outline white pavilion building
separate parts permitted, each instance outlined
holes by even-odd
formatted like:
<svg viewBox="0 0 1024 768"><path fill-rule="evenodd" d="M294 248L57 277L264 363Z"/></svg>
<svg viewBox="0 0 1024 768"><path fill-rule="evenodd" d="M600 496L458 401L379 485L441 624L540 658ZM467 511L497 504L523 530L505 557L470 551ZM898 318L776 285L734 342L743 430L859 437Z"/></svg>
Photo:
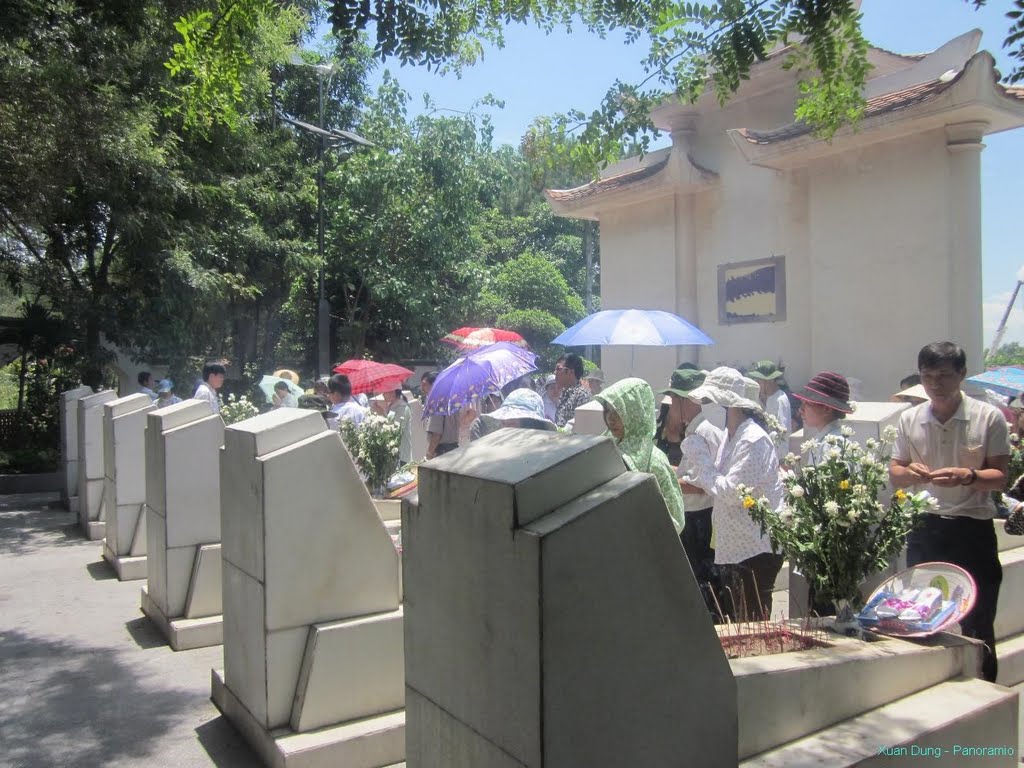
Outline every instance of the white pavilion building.
<svg viewBox="0 0 1024 768"><path fill-rule="evenodd" d="M709 91L694 104L671 100L652 112L653 124L671 135L671 147L609 167L599 180L574 189L546 192L556 215L600 221L602 309L643 308L673 311L701 327L717 344L703 348L603 347L602 366L610 381L633 373L663 387L676 364L688 360L708 369L718 364L743 365L765 358L784 361L791 386L798 387L819 370L835 370L862 381L861 399L888 400L903 376L915 371L917 351L926 342L949 339L965 346L971 368L980 368L982 351L980 160L984 136L1024 125L1024 89L1001 85L991 54L978 50L982 32L974 29L927 55L902 55L871 47L866 113L856 128L843 128L829 142L816 138L809 127L792 121L797 98L797 73L784 69L785 49L754 66L749 79L723 108Z"/></svg>

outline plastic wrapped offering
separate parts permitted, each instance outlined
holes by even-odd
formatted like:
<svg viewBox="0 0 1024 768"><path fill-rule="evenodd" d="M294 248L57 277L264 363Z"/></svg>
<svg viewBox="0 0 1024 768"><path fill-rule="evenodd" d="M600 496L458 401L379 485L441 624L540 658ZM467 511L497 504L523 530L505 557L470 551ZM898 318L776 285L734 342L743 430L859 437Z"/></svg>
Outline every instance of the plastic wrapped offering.
<svg viewBox="0 0 1024 768"><path fill-rule="evenodd" d="M876 589L857 618L862 626L880 633L908 637L923 637L941 631L965 617L974 606L976 591L975 581L965 570L949 563L932 562L921 564L898 574L882 584Z"/></svg>

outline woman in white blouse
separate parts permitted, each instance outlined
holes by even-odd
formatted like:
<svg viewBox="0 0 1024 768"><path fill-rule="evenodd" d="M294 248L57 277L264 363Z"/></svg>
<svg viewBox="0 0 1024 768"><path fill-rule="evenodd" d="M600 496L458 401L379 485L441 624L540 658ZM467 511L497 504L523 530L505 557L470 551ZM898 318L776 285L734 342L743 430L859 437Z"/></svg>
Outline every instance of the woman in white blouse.
<svg viewBox="0 0 1024 768"><path fill-rule="evenodd" d="M783 562L782 555L773 553L770 540L750 517L738 488L744 485L754 498L765 497L775 508L781 504L783 489L775 447L765 427L764 413L759 402L748 395L748 387L754 383L732 368L720 367L708 373L703 385L692 390L687 396L694 400L716 403L726 409L726 436L714 461L707 460L695 468L698 482L713 498L712 518L715 540L715 561L722 573L724 585L731 585L722 608L732 619L757 620L770 618L773 585Z"/></svg>

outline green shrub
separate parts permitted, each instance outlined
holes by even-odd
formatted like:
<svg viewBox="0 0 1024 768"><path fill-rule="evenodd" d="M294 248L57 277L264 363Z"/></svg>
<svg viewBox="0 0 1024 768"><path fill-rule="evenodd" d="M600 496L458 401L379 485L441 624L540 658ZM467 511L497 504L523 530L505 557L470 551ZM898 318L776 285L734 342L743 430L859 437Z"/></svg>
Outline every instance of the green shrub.
<svg viewBox="0 0 1024 768"><path fill-rule="evenodd" d="M532 309L519 309L502 314L498 319L498 327L520 333L534 351L539 353L540 349L549 345L551 341L565 330L565 326L560 320L549 313L542 310Z"/></svg>
<svg viewBox="0 0 1024 768"><path fill-rule="evenodd" d="M58 451L51 449L42 449L21 448L5 451L0 451L0 474L27 474L53 472L58 469L59 458Z"/></svg>

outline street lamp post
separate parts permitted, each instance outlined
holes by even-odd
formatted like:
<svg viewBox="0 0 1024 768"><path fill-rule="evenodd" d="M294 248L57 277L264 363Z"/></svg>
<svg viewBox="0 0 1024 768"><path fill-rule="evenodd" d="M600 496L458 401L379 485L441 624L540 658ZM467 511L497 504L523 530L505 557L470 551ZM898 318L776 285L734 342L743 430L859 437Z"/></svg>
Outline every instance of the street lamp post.
<svg viewBox="0 0 1024 768"><path fill-rule="evenodd" d="M324 104L323 81L325 67L321 65L316 67L318 74L318 126L321 131L318 143L317 207L318 213L318 266L317 349L316 372L317 379L326 372L330 355L329 332L330 327L329 306L325 296L325 249L324 245L325 229L323 196L324 178L324 156L326 140L324 133Z"/></svg>
<svg viewBox="0 0 1024 768"><path fill-rule="evenodd" d="M327 148L351 148L357 146L374 147L373 143L353 133L336 129L327 130L324 126L324 74L333 70L331 65L313 65L318 72L318 124L314 126L280 113L280 119L303 131L314 135L318 138L317 151L317 240L318 274L317 335L316 378L328 372L330 352L330 307L325 294L325 224L324 201L324 155Z"/></svg>

